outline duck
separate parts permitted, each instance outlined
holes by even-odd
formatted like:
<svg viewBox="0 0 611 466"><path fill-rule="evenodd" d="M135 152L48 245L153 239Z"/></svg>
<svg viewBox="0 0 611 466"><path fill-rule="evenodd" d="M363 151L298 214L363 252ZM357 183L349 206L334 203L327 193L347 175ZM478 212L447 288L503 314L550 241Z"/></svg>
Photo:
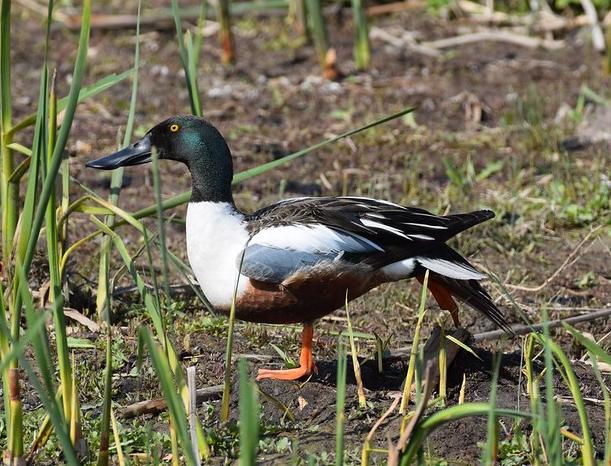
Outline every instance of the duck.
<svg viewBox="0 0 611 466"><path fill-rule="evenodd" d="M201 290L217 312L228 314L235 298L235 317L240 320L268 324L303 324L299 367L288 369L259 369L257 379L294 380L313 374L316 370L312 349L315 322L380 285L415 278L423 284L428 272L427 286L440 308L449 312L456 326L460 325L457 301L466 304L509 333L510 329L503 315L480 282L488 277L446 243L454 236L494 217L493 211L483 210L447 215L436 215L423 209L361 196L298 197L281 200L249 214L241 211L235 204L232 191L233 166L231 152L226 141L217 128L203 118L191 115L177 115L169 118L153 127L140 139L122 150L87 163L90 168L108 170L151 162L153 149L159 158L185 164L191 176L192 192L186 215L186 246L188 259Z"/></svg>

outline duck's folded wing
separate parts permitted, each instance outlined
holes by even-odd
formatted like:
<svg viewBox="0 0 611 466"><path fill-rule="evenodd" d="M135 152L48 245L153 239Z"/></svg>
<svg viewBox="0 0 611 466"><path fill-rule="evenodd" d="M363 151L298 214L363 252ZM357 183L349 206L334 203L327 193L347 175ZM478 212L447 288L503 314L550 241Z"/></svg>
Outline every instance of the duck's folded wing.
<svg viewBox="0 0 611 466"><path fill-rule="evenodd" d="M494 213L488 210L483 210L455 215L439 216L422 209L404 206L385 201L362 197L309 197L284 200L260 210L249 216L248 223L254 233L271 225L307 225L320 224L336 230L356 234L379 245L400 245L404 247L413 246L420 242L423 244L446 241L464 230L494 217Z"/></svg>
<svg viewBox="0 0 611 466"><path fill-rule="evenodd" d="M494 216L491 211L483 210L462 214L443 216L435 215L425 210L363 197L310 197L285 200L254 213L248 219L248 225L253 237L251 243L283 250L270 252L270 264L280 260L282 251L299 251L317 255L333 253L343 253L342 260L364 263L377 268L405 259L421 255L430 250L436 249L452 237L465 230ZM284 256L287 263L292 264L300 259L291 260L294 256ZM316 258L308 256L304 260L309 263ZM264 253L255 251L259 257Z"/></svg>
<svg viewBox="0 0 611 466"><path fill-rule="evenodd" d="M258 231L251 239L244 251L243 255L238 258L241 263L241 274L255 280L270 283L282 283L296 273L327 263L346 261L348 257L352 260L356 257L367 257L372 254L383 253L383 249L375 243L357 234L335 230L329 227L319 224L292 224L288 225L271 226Z"/></svg>

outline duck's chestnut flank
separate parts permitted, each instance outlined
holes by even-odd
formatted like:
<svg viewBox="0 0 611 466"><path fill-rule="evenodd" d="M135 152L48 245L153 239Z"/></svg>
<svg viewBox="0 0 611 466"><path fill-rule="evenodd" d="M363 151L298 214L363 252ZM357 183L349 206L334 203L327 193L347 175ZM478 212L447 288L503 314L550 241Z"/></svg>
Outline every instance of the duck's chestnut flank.
<svg viewBox="0 0 611 466"><path fill-rule="evenodd" d="M201 118L188 115L171 117L155 126L140 140L119 152L89 163L91 168L110 169L149 162L154 149L161 158L185 163L191 174L193 190L187 213L186 230L188 258L202 290L211 303L221 312L227 312L231 305L237 280L236 315L240 319L279 324L300 322L304 324L302 351L299 368L288 370L260 370L258 378L295 379L315 371L311 350L313 321L343 306L346 297L354 299L382 283L416 277L421 281L428 270L428 286L441 308L449 311L455 323L459 325L457 299L480 312L500 327L510 332L502 314L479 282L486 277L446 243L453 236L495 216L491 211L483 210L462 214L438 216L425 210L363 197L307 197L283 200L251 214L242 213L234 204L231 189L233 170L231 152L224 138L213 125Z"/></svg>

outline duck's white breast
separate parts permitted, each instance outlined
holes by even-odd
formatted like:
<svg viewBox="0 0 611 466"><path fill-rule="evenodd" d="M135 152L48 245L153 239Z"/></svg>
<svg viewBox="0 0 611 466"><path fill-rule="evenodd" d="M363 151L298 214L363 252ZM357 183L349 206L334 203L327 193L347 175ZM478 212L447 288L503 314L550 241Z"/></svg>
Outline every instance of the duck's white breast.
<svg viewBox="0 0 611 466"><path fill-rule="evenodd" d="M188 259L195 275L204 294L211 304L219 308L230 308L232 300L238 273L239 258L248 241L249 236L244 221L244 216L229 203L213 202L197 202L188 204L186 223L186 234ZM237 294L238 298L245 288L248 279L241 275Z"/></svg>

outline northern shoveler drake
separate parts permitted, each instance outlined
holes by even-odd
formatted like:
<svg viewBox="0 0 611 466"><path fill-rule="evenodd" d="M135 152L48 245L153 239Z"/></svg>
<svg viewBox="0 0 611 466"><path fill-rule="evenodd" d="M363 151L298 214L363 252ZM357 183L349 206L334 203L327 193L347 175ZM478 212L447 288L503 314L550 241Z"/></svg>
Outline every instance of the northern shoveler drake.
<svg viewBox="0 0 611 466"><path fill-rule="evenodd" d="M428 269L429 275L428 287L441 308L450 312L455 324L459 326L456 299L467 304L504 329L509 330L502 314L478 281L486 277L446 243L450 238L471 227L494 217L494 213L488 210L443 216L435 215L425 210L364 197L305 197L283 200L251 214L242 213L234 203L231 186L233 173L231 152L224 138L216 128L204 119L193 116L174 116L155 126L143 138L121 151L88 163L88 168L111 169L150 162L153 148L160 158L184 162L192 175L192 194L186 216L186 235L188 258L202 291L217 310L228 314L233 299L237 276L236 318L247 321L276 324L303 323L300 367L287 370L260 369L257 378L293 380L312 373L315 369L312 353L313 321L343 306L347 297L352 300L381 284L415 277L421 281Z"/></svg>

